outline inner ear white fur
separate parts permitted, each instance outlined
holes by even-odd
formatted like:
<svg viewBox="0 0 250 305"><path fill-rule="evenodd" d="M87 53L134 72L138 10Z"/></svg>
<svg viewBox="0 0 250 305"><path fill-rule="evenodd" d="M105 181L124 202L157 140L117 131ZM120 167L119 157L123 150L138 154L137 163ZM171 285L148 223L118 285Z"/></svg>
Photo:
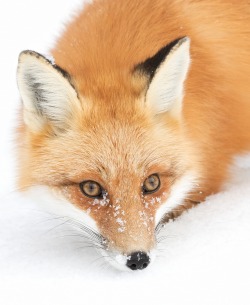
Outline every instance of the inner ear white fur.
<svg viewBox="0 0 250 305"><path fill-rule="evenodd" d="M24 121L32 130L38 130L43 126L46 121L50 121L56 128L65 129L71 116L73 107L81 107L77 97L77 93L67 78L59 68L55 66L48 60L38 53L31 51L25 51L20 54L17 75L17 80L20 93L23 103L24 117Z"/></svg>
<svg viewBox="0 0 250 305"><path fill-rule="evenodd" d="M147 103L151 104L155 108L157 113L163 113L161 112L171 111L172 113L177 115L181 112L183 95L184 91L184 83L187 76L188 71L190 63L190 40L188 37L184 37L172 48L170 52L165 59L157 69L149 86L146 96Z"/></svg>

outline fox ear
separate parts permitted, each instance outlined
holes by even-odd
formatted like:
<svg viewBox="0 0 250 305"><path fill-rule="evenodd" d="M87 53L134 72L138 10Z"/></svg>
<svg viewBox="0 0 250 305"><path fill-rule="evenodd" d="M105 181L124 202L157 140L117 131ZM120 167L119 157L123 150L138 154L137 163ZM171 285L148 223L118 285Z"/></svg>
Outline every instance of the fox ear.
<svg viewBox="0 0 250 305"><path fill-rule="evenodd" d="M66 128L70 120L73 108L80 105L76 92L70 82L69 76L64 70L53 64L43 56L33 51L23 51L19 56L19 62L17 72L17 81L20 93L23 103L24 121L29 128L35 131L41 129L44 124L49 123L54 127L52 128L62 130Z"/></svg>
<svg viewBox="0 0 250 305"><path fill-rule="evenodd" d="M147 73L150 79L149 86L146 95L146 101L155 107L157 113L161 113L169 111L175 115L180 115L184 90L184 84L188 71L190 63L190 55L189 51L190 45L190 40L188 37L184 37L173 42L162 49L158 53L141 64L140 65L140 69Z"/></svg>

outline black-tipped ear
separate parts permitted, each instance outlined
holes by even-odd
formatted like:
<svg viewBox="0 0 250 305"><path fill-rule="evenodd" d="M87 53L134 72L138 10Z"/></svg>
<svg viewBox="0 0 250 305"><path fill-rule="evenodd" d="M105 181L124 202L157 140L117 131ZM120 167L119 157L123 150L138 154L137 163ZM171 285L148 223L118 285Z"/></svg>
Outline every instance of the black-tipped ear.
<svg viewBox="0 0 250 305"><path fill-rule="evenodd" d="M158 113L169 111L177 115L180 114L184 90L184 83L188 72L190 61L190 56L189 52L190 44L190 40L187 36L183 38L179 39L172 42L160 50L159 52L136 67L137 71L146 75L149 77L149 84L146 96L147 103L150 103L156 111Z"/></svg>
<svg viewBox="0 0 250 305"><path fill-rule="evenodd" d="M66 128L71 117L73 107L80 107L76 92L69 80L68 74L63 70L50 62L50 61L40 54L33 51L23 51L19 56L19 60L17 74L17 80L20 93L23 102L24 118L25 123L33 130L39 130L48 120L55 128L64 129Z"/></svg>
<svg viewBox="0 0 250 305"><path fill-rule="evenodd" d="M163 62L172 49L181 39L182 38L178 38L165 46L161 49L153 56L149 58L143 62L137 65L135 69L136 70L140 72L149 76L149 77L151 81L156 71Z"/></svg>

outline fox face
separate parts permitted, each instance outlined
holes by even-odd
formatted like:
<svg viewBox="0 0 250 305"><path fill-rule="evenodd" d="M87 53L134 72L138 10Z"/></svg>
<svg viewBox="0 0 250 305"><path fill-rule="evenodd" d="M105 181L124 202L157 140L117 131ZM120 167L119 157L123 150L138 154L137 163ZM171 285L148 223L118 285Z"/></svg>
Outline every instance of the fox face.
<svg viewBox="0 0 250 305"><path fill-rule="evenodd" d="M111 263L123 269L134 270L146 268L153 259L157 243L157 232L167 213L180 209L190 192L195 192L199 178L199 163L197 149L187 135L182 121L182 103L184 92L184 87L190 64L189 46L191 41L186 37L177 40L160 50L157 54L129 70L128 74L120 75L116 79L110 75L108 80L102 81L103 87L98 91L94 85L92 91L84 87L88 80L78 79L51 62L41 55L32 51L25 51L20 54L17 77L19 89L23 104L23 125L20 131L22 139L20 163L20 186L29 189L36 201L41 200L51 208L77 226L80 231L106 256Z"/></svg>

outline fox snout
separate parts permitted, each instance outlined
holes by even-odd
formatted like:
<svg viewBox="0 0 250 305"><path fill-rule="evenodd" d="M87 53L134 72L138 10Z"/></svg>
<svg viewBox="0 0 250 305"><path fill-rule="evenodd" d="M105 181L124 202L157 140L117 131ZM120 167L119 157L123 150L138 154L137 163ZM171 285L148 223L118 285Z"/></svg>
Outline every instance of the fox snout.
<svg viewBox="0 0 250 305"><path fill-rule="evenodd" d="M113 262L115 266L124 270L138 270L145 269L151 262L153 250L156 244L155 231L155 224L152 209L146 208L142 209L140 202L136 202L131 208L131 214L127 212L128 211L122 203L118 204L122 207L118 210L116 205L109 207L104 207L99 209L97 214L92 214L93 219L95 219L98 226L97 230L103 237L105 241L102 253L104 257L108 256L108 260ZM103 211L102 222L98 219ZM110 214L110 218L106 216Z"/></svg>

